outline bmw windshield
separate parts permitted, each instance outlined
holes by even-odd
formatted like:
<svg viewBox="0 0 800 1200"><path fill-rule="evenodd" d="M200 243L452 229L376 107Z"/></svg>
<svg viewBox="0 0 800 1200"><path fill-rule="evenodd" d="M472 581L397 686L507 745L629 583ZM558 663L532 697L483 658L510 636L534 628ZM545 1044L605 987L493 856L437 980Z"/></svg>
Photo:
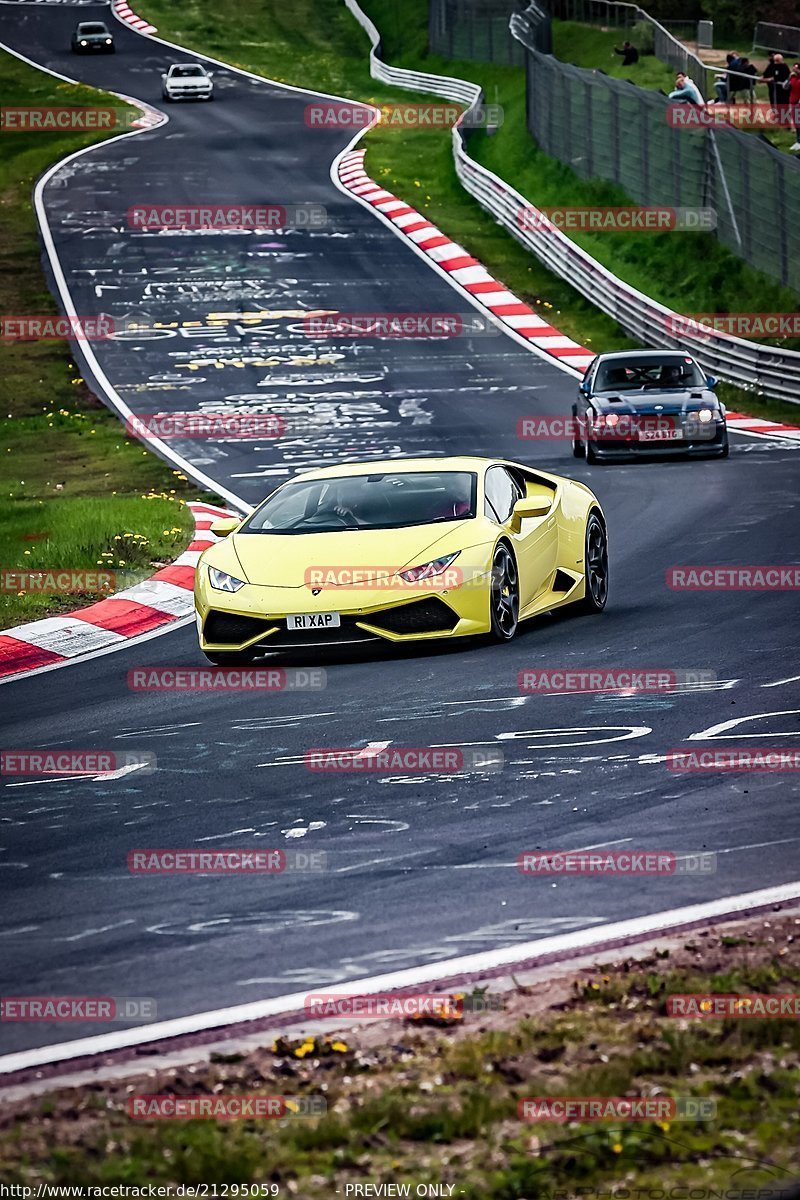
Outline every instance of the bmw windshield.
<svg viewBox="0 0 800 1200"><path fill-rule="evenodd" d="M627 360L623 358L610 359L600 363L597 369L593 387L593 392L622 392L640 390L661 390L702 388L706 386L705 377L695 362L688 356L667 355L654 353L647 355L636 355Z"/></svg>
<svg viewBox="0 0 800 1200"><path fill-rule="evenodd" d="M342 531L350 529L389 529L475 518L476 509L477 475L469 472L404 472L400 473L381 473L300 481L283 486L261 506L240 529L241 533L298 534Z"/></svg>

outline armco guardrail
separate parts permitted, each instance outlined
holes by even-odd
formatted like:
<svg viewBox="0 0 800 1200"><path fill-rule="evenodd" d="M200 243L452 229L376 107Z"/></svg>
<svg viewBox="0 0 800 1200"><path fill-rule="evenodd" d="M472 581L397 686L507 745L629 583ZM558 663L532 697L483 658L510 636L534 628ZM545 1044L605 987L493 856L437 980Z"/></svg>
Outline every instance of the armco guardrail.
<svg viewBox="0 0 800 1200"><path fill-rule="evenodd" d="M655 347L686 349L695 356L704 370L734 384L750 386L762 394L800 404L800 352L781 349L714 332L687 330L677 337L670 332L673 322L686 322L684 317L626 284L558 230L536 220L539 210L503 179L473 160L467 153L460 122L452 130L455 169L463 188L520 242L556 274L568 282L587 299L618 322L629 335ZM463 104L470 110L484 99L479 85L463 80L388 66L380 59L380 35L374 24L354 0L345 0L346 6L366 32L371 42L370 67L372 77L391 85L423 93L432 93Z"/></svg>

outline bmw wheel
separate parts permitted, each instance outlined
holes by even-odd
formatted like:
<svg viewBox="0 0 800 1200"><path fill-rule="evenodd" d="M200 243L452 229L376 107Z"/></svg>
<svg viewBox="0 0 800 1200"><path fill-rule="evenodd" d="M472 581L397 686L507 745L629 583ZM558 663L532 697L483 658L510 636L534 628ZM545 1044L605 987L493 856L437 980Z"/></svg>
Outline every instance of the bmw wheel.
<svg viewBox="0 0 800 1200"><path fill-rule="evenodd" d="M499 641L507 641L513 638L517 630L519 618L519 580L517 564L513 554L507 545L502 543L496 548L492 564L491 578L490 615L492 636Z"/></svg>
<svg viewBox="0 0 800 1200"><path fill-rule="evenodd" d="M588 518L585 536L585 596L579 605L581 611L588 613L597 613L603 610L607 602L609 580L608 549L606 530L597 513L593 512Z"/></svg>

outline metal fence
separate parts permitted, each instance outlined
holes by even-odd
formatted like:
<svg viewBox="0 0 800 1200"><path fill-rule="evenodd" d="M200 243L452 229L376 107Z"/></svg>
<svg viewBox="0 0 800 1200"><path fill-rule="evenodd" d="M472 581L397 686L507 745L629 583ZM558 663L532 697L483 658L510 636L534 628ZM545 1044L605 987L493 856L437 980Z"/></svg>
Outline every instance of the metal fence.
<svg viewBox="0 0 800 1200"><path fill-rule="evenodd" d="M536 207L512 186L469 156L461 128L457 125L451 130L455 169L461 184L491 216L557 275L562 278L597 307L617 321L626 332L646 345L684 349L693 354L705 370L738 385L749 384L764 394L800 403L800 352L780 349L720 333L687 330L678 337L670 331L678 314L618 278L558 229L547 229L535 222L520 222L520 212L537 213ZM380 37L374 24L360 8L357 0L345 0L346 6L366 31L371 42L370 61L371 76L383 82L422 93L430 93L457 100L470 108L484 99L480 87L465 80L390 67L380 59Z"/></svg>
<svg viewBox="0 0 800 1200"><path fill-rule="evenodd" d="M491 62L503 65L523 66L524 51L510 33L509 20L512 12L524 9L526 0L429 0L429 48L434 53L453 60Z"/></svg>
<svg viewBox="0 0 800 1200"><path fill-rule="evenodd" d="M800 225L795 217L800 208L800 164L757 136L731 128L720 130L672 128L667 121L669 102L661 94L606 75L567 64L538 50L539 35L529 17L511 19L513 32L527 48L527 120L530 133L543 152L562 161L586 179L597 178L617 183L639 204L715 208L717 216L716 238L755 268L800 293Z"/></svg>
<svg viewBox="0 0 800 1200"><path fill-rule="evenodd" d="M760 22L755 26L753 41L753 49L760 48L770 50L779 51L786 55L800 55L800 28L789 26Z"/></svg>

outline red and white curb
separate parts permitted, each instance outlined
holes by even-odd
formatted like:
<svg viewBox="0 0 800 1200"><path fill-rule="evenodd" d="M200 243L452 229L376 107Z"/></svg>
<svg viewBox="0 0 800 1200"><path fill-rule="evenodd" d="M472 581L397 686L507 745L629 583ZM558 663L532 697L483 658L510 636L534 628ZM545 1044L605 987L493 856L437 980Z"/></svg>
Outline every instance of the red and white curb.
<svg viewBox="0 0 800 1200"><path fill-rule="evenodd" d="M156 27L136 15L131 9L125 0L112 0L112 11L117 18L139 31L147 34L156 32Z"/></svg>
<svg viewBox="0 0 800 1200"><path fill-rule="evenodd" d="M134 104L142 110L142 115L130 121L130 127L134 129L149 129L156 128L166 123L168 119L165 114L141 101L137 100Z"/></svg>
<svg viewBox="0 0 800 1200"><path fill-rule="evenodd" d="M768 437L773 436L792 441L800 442L800 426L784 424L729 411L726 417L728 427L734 431Z"/></svg>
<svg viewBox="0 0 800 1200"><path fill-rule="evenodd" d="M100 649L117 648L125 641L193 615L193 589L196 566L201 553L219 539L210 532L211 523L218 518L239 515L222 508L201 503L189 503L195 523L194 538L185 551L171 564L142 582L68 615L45 618L0 633L0 678L68 662Z"/></svg>
<svg viewBox="0 0 800 1200"><path fill-rule="evenodd" d="M344 189L372 206L392 223L398 231L472 296L473 300L499 321L532 346L578 370L584 370L595 356L593 352L564 335L488 273L484 267L461 246L453 241L417 210L376 183L364 170L365 149L347 151L338 161L338 177Z"/></svg>

